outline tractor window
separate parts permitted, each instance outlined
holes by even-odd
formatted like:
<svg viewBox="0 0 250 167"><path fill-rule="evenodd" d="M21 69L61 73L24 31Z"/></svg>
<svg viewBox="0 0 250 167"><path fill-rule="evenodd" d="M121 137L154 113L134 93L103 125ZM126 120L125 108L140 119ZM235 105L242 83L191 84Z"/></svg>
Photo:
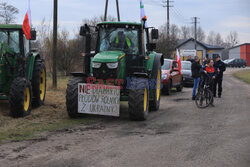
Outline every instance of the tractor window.
<svg viewBox="0 0 250 167"><path fill-rule="evenodd" d="M24 53L27 58L29 51L29 40L26 39L25 35L23 36L24 44Z"/></svg>
<svg viewBox="0 0 250 167"><path fill-rule="evenodd" d="M138 30L127 29L123 28L101 28L100 31L100 45L99 50L100 52L105 51L110 51L114 50L118 51L122 51L129 54L133 54L134 55L139 54L138 35Z"/></svg>
<svg viewBox="0 0 250 167"><path fill-rule="evenodd" d="M19 40L19 31L14 31L4 30L0 30L0 41L4 43L8 44L9 47L16 53L20 53Z"/></svg>
<svg viewBox="0 0 250 167"><path fill-rule="evenodd" d="M19 31L14 31L10 32L10 41L9 46L15 51L13 52L20 53L19 40Z"/></svg>

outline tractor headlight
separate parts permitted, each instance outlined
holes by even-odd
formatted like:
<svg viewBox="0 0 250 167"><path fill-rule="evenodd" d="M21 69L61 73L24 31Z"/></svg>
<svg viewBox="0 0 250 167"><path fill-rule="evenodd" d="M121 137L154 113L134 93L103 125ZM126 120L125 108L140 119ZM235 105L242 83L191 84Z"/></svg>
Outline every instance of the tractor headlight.
<svg viewBox="0 0 250 167"><path fill-rule="evenodd" d="M102 64L101 63L93 62L92 67L93 68L100 68Z"/></svg>
<svg viewBox="0 0 250 167"><path fill-rule="evenodd" d="M163 80L167 79L167 74L162 74L162 78Z"/></svg>
<svg viewBox="0 0 250 167"><path fill-rule="evenodd" d="M107 67L110 69L114 69L118 68L119 63L117 62L115 63L107 63Z"/></svg>

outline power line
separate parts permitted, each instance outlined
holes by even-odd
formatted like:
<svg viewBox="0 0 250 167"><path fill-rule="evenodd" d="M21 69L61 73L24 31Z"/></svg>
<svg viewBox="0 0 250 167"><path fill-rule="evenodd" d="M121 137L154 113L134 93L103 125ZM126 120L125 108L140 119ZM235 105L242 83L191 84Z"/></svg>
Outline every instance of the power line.
<svg viewBox="0 0 250 167"><path fill-rule="evenodd" d="M186 17L185 14L182 13L181 10L178 9L176 5L175 4L175 9L177 13L185 19L188 20L190 20L190 18Z"/></svg>
<svg viewBox="0 0 250 167"><path fill-rule="evenodd" d="M157 0L145 0L145 3L149 5L159 6L163 6L163 7L167 8L167 25L169 21L169 26L170 24L170 11L172 16L173 15L176 19L177 19L182 22L184 22L184 24L194 24L190 22L190 18L188 17L176 7L176 5L171 4L170 6L170 3L174 3L174 1L166 0L161 0L163 1Z"/></svg>
<svg viewBox="0 0 250 167"><path fill-rule="evenodd" d="M177 12L175 9L176 8L172 8L171 10L172 12L176 17L176 18L182 22L184 22L184 24L189 24L190 22L190 21L183 17L179 14Z"/></svg>

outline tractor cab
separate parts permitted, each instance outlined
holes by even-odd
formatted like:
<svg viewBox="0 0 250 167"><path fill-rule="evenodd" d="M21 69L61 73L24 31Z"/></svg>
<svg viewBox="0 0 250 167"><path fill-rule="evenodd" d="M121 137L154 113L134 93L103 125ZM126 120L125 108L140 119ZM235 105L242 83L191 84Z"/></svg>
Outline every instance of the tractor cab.
<svg viewBox="0 0 250 167"><path fill-rule="evenodd" d="M126 74L130 74L134 71L137 71L134 68L146 67L144 65L145 56L143 55L144 53L142 49L142 35L141 28L142 28L141 24L132 24L124 23L124 24L117 22L119 23L114 23L110 22L112 23L102 23L97 25L98 33L98 39L96 52L100 54L97 55L97 57L101 56L104 61L102 54L110 55L106 58L110 59L115 53L117 58L116 62L117 66L119 64L119 60L124 57L124 58ZM99 61L94 57L93 62L94 60L95 63ZM145 43L147 42L146 38L144 39ZM127 78L130 75L126 75Z"/></svg>
<svg viewBox="0 0 250 167"><path fill-rule="evenodd" d="M1 45L5 45L16 54L20 54L25 56L26 57L28 56L29 50L29 40L27 40L24 34L22 29L22 25L1 25L0 28L0 43ZM35 40L36 38L36 33L33 29L31 32L31 40Z"/></svg>
<svg viewBox="0 0 250 167"><path fill-rule="evenodd" d="M114 24L108 24L103 23L98 25L99 31L99 35L97 51L99 52L108 51L121 51L127 54L134 55L139 55L140 51L139 46L139 34L140 26L136 25L132 25Z"/></svg>

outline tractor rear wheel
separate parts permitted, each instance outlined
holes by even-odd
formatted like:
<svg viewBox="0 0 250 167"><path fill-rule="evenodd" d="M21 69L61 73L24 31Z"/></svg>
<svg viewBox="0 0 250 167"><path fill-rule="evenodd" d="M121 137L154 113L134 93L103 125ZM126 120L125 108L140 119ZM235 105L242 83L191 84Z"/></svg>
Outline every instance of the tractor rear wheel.
<svg viewBox="0 0 250 167"><path fill-rule="evenodd" d="M82 115L78 113L78 84L81 83L86 83L86 78L84 77L72 77L69 81L67 86L66 95L66 101L67 111L70 118L77 118L81 116L83 116Z"/></svg>
<svg viewBox="0 0 250 167"><path fill-rule="evenodd" d="M147 119L149 107L149 92L148 83L148 79L141 78L137 78L132 80L130 87L129 97L128 101L129 107L129 114L131 119L134 120L142 121Z"/></svg>
<svg viewBox="0 0 250 167"><path fill-rule="evenodd" d="M157 67L153 67L157 69L156 70L152 70L155 72L151 75L153 75L153 82L150 83L154 85L150 85L151 87L152 92L153 90L153 100L150 101L150 110L155 111L157 111L159 109L160 105L161 88L161 69L160 62L158 62L158 63L154 65Z"/></svg>
<svg viewBox="0 0 250 167"><path fill-rule="evenodd" d="M43 61L41 60L36 60L34 66L33 76L32 80L33 96L33 102L34 106L38 107L44 104L46 92L46 68Z"/></svg>
<svg viewBox="0 0 250 167"><path fill-rule="evenodd" d="M29 115L31 110L32 104L32 87L30 81L22 77L17 77L13 82L10 89L9 101L10 105L10 110L11 116L15 117L15 118L19 117L23 117Z"/></svg>

